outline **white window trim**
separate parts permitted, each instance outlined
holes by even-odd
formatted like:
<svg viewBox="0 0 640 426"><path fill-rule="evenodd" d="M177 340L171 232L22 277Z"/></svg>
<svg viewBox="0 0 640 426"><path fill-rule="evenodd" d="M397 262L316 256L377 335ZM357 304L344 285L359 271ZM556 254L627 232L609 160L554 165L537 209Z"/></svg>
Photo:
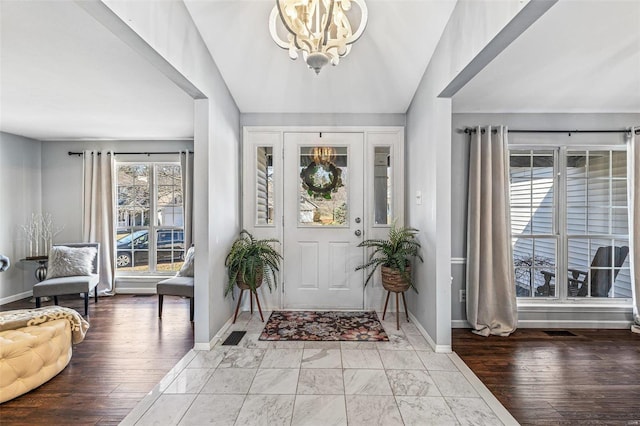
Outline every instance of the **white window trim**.
<svg viewBox="0 0 640 426"><path fill-rule="evenodd" d="M557 282L567 282L568 270L568 235L566 231L566 213L567 205L566 198L560 200L560 193L566 193L566 173L562 173L560 165L565 161L567 151L595 151L599 150L622 151L628 152L627 145L618 143L593 145L589 144L526 144L510 143L508 147L509 153L513 150L554 151L554 170L556 177L554 199L554 209L556 213L553 223L553 232L556 236L557 241L556 256ZM625 310L632 309L632 298L601 298L567 297L567 289L563 286L555 285L558 292L556 297L527 297L517 298L517 309L555 308L562 309L577 307L596 310L610 308L618 310ZM630 234L624 236L620 235L613 238L625 237L629 240ZM536 233L530 236L535 237Z"/></svg>
<svg viewBox="0 0 640 426"><path fill-rule="evenodd" d="M155 230L158 228L165 229L175 229L184 231L184 226L180 227L172 226L163 226L159 227L153 224L157 223L157 208L155 207L157 199L157 185L155 184L156 176L155 169L156 165L176 165L180 166L180 162L176 160L174 155L164 154L155 155L153 161L147 160L145 161L135 160L136 155L129 155L123 154L118 157L115 164L116 174L114 182L116 197L117 199L117 170L118 166L123 165L140 164L151 165L150 182L149 181L151 198L150 203L151 225L147 226L134 226L130 227L133 232L143 229L149 229L149 243L148 264L151 269L147 271L123 271L115 267L115 276L116 280L126 278L130 278L135 280L144 279L164 278L168 276L173 276L178 271L165 271L151 270L152 265L157 268L156 249L156 234ZM116 239L118 226L117 222L118 216L116 203L114 218L114 229L116 233L114 236L114 249L117 257L117 239Z"/></svg>

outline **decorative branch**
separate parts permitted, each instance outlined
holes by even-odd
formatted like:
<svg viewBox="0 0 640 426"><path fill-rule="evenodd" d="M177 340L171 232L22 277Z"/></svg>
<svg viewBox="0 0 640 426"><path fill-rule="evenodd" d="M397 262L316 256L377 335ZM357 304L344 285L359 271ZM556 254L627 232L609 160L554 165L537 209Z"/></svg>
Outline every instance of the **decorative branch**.
<svg viewBox="0 0 640 426"><path fill-rule="evenodd" d="M41 251L40 243L42 242L43 255L47 255L52 244L53 238L57 235L64 229L64 225L56 227L54 224L52 215L49 213L38 214L32 212L30 221L26 225L22 225L21 228L25 235L25 236L29 243L29 250L28 248L29 257L39 256Z"/></svg>

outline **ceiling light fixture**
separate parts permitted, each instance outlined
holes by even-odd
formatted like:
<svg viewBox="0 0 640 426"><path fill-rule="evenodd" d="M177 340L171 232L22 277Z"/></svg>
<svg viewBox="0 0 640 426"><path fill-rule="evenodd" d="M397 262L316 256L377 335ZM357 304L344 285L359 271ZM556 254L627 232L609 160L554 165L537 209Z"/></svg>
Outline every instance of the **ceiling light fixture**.
<svg viewBox="0 0 640 426"><path fill-rule="evenodd" d="M313 147L312 151L312 155L313 161L317 164L331 163L335 161L336 155L335 149L331 147Z"/></svg>
<svg viewBox="0 0 640 426"><path fill-rule="evenodd" d="M339 58L346 56L351 51L351 46L362 34L367 24L368 10L364 0L276 0L276 4L271 13L269 21L271 36L279 47L289 50L289 55L292 60L299 58L298 50L302 51L303 58L309 67L318 74L324 65L330 62L334 66L339 63ZM355 18L352 8L353 3L359 6L360 12L360 21L357 30L353 33L350 19ZM278 26L285 28L280 33L288 32L286 41L282 39L278 33Z"/></svg>

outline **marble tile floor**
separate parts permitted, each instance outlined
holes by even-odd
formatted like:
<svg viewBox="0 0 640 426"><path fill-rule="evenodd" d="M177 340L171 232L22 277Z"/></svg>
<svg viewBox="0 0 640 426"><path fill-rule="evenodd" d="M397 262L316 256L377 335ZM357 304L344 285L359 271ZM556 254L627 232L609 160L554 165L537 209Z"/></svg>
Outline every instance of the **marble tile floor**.
<svg viewBox="0 0 640 426"><path fill-rule="evenodd" d="M256 314L244 312L226 332L221 341L233 330L247 330L238 346L223 346L219 343L209 351L190 351L132 411L121 424L126 425L209 425L270 426L393 425L510 425L518 423L478 379L456 354L435 353L415 325L403 321L400 330L396 330L395 315L388 313L383 325L389 336L389 342L270 342L257 340L264 325Z"/></svg>

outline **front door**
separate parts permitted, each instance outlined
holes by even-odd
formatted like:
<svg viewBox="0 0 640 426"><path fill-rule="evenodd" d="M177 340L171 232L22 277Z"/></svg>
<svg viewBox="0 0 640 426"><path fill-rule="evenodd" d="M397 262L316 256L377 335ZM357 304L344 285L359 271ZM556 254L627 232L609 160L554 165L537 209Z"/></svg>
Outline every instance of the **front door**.
<svg viewBox="0 0 640 426"><path fill-rule="evenodd" d="M283 269L284 293L284 307L290 309L363 309L363 272L354 270L364 259L364 249L356 247L361 240L364 227L364 133L316 133L284 133L284 260Z"/></svg>

